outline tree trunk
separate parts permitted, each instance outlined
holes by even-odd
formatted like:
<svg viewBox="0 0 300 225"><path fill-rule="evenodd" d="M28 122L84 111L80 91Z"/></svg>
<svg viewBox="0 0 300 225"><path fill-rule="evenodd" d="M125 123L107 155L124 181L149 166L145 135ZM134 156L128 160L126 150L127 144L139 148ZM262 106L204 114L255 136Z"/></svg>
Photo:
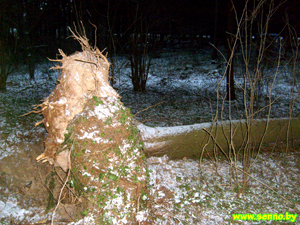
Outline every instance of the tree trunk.
<svg viewBox="0 0 300 225"><path fill-rule="evenodd" d="M234 54L233 43L234 45L234 41L235 23L234 10L232 6L232 2L228 1L228 15L227 34L227 69L226 73L227 81L227 94L226 96L227 100L234 100L236 99L234 81L234 62L233 58Z"/></svg>
<svg viewBox="0 0 300 225"><path fill-rule="evenodd" d="M31 80L34 80L35 78L34 73L35 75L35 69L36 65L35 65L36 63L34 61L34 57L35 57L37 56L29 55L31 56L27 56L27 64L28 68L29 76Z"/></svg>
<svg viewBox="0 0 300 225"><path fill-rule="evenodd" d="M0 91L6 91L6 83L8 75L13 71L12 60L13 62L13 54L11 54L11 50L9 45L5 42L1 40L0 41L0 50L1 48L0 55Z"/></svg>
<svg viewBox="0 0 300 225"><path fill-rule="evenodd" d="M7 75L6 74L2 74L2 71L0 74L0 93L2 91L6 91L6 85ZM1 71L3 68L0 68Z"/></svg>
<svg viewBox="0 0 300 225"><path fill-rule="evenodd" d="M233 137L234 144L237 150L244 145L247 137L248 127L245 120L234 120L232 121L225 121L216 125L210 123L206 123L174 127L148 127L142 124L138 125L145 147L145 153L148 157L153 156L162 156L167 154L170 159L189 158L195 158L199 159L202 153L212 155L214 154L214 147L218 144L217 148L221 147L226 153L228 150L228 142L230 130L232 129L236 131ZM261 140L263 145L275 145L289 141L295 141L299 142L300 126L300 122L299 118L285 118L281 119L271 119L268 121L264 119L253 120L253 132L250 134L251 138L251 142L252 146L259 145ZM208 131L213 135L215 140L212 140L211 136L204 129ZM267 123L268 122L268 130L265 130Z"/></svg>
<svg viewBox="0 0 300 225"><path fill-rule="evenodd" d="M147 35L149 32L149 28L144 20L141 16L141 12L139 3L137 3L136 8L135 15L135 19L132 32L133 37L130 42L130 53L129 59L130 57L132 75L131 76L134 91L139 92L146 92L146 86L148 75L151 59L148 55L148 39Z"/></svg>
<svg viewBox="0 0 300 225"><path fill-rule="evenodd" d="M213 45L214 45L212 53L212 60L216 60L217 58L217 34L218 28L217 30L218 26L218 4L219 4L218 0L215 0L215 17L214 30Z"/></svg>

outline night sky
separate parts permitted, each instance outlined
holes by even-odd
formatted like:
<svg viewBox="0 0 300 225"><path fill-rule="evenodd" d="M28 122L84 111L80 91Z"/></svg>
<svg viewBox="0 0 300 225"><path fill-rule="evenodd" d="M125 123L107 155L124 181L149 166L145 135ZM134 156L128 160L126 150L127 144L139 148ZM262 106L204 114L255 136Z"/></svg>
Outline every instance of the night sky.
<svg viewBox="0 0 300 225"><path fill-rule="evenodd" d="M254 0L247 1L247 10L245 10L245 0L187 0L183 1L175 0L65 0L1 0L0 5L0 20L1 40L11 46L18 37L19 48L27 48L24 46L29 46L46 45L50 48L56 49L67 44L66 38L70 35L67 28L77 26L82 21L85 27L88 38L95 43L95 26L97 29L97 37L98 43L102 43L101 48L110 45L109 36L116 34L121 44L127 43L130 35L135 32L140 33L145 33L158 34L162 36L200 36L207 35L214 36L215 33L218 39L226 43L226 32L230 31L235 33L237 23L236 18L240 19L242 14L250 16L261 3L265 2L254 19L254 24L263 21L259 26L264 26L268 16L269 9L273 7L274 11L269 20L271 22L267 24L269 33L281 33L284 37L289 33L287 23L298 33L300 32L299 16L300 0L268 0L264 1ZM253 32L257 33L258 28L253 27ZM233 11L232 2L235 6Z"/></svg>

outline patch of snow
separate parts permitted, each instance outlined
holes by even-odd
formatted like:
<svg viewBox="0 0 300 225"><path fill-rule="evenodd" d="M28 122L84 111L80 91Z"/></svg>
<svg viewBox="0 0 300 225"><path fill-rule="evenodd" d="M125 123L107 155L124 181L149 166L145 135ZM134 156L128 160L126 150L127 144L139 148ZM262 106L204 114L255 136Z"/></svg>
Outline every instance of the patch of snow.
<svg viewBox="0 0 300 225"><path fill-rule="evenodd" d="M211 125L211 123L204 123L200 124L197 124L185 126L162 127L154 127L156 128L149 127L143 124L140 124L136 127L143 132L141 132L144 141L145 140L155 138L160 138L169 135L173 135L190 132L194 130L199 130L205 128L209 128Z"/></svg>
<svg viewBox="0 0 300 225"><path fill-rule="evenodd" d="M139 222L147 221L148 217L148 213L149 214L147 210L143 211L141 211L137 212L136 216L136 220Z"/></svg>
<svg viewBox="0 0 300 225"><path fill-rule="evenodd" d="M19 206L18 205L18 201L14 198L8 198L10 199L6 202L0 201L0 219L5 218L13 218L16 220L21 221L26 218L28 220L32 222L37 222L42 219L45 217L43 216L42 216L38 213L35 212L40 212L40 209L29 207L28 209L24 209Z"/></svg>
<svg viewBox="0 0 300 225"><path fill-rule="evenodd" d="M211 64L210 57L210 51L200 50L193 58L184 53L166 53L159 59L153 59L147 83L147 93L134 93L129 75L131 71L124 57L118 57L114 62L122 66L116 74L116 82L115 86L119 91L125 106L130 107L133 114L139 112L135 117L140 121L144 121L148 126L142 124L138 126L144 136L144 140L155 137L162 137L167 134L176 134L211 127L212 118L215 114L217 84L220 83L220 94L225 93L226 81L223 76L225 69L224 65ZM267 212L281 213L281 211L294 210L299 212L300 208L298 204L293 208L271 191L252 178L249 193L238 198L233 186L228 185L233 182L230 173L231 169L226 163L203 160L200 168L199 161L191 160L171 160L165 157L150 157L147 161L150 172L151 197L154 203L153 207L156 216L154 224L227 224L233 212L243 213L243 209L247 207L247 211L258 213L263 209L256 206L260 203ZM38 137L34 137L27 143L20 138L21 135L40 134L45 132L45 128L40 126L33 129L33 123L26 127L10 116L8 110L13 109L13 115L20 115L30 111L33 104L37 104L39 100L48 96L55 86L55 80L60 77L58 72L47 74L42 72L39 65L36 72L36 78L34 82L30 80L28 74L12 74L7 80L11 85L7 85L7 92L0 94L0 133L1 137L0 142L0 163L4 163L6 157L16 154L20 151L16 143L26 144L29 153L31 143L38 141ZM261 154L257 157L257 161L252 166L251 175L256 178L266 183L295 202L299 202L299 165L295 163L300 155L296 153L278 155L280 159ZM298 113L300 108L299 99L295 99L298 93L297 87L293 89L293 80L286 67L278 76L271 93L270 86L274 71L265 68L264 73L265 77L263 86L261 90L262 94L269 94L274 99L280 97L272 106L272 116L283 117L289 116L289 107L290 97L295 97L294 113ZM0 202L0 218L7 218L12 217L20 221L27 215L35 213L35 208L22 209L15 199L3 202L3 198ZM113 110L105 109L100 103L95 114L99 119L105 119L113 116L115 111L119 110L122 106L116 102ZM74 224L94 224L93 215L91 214ZM95 139L94 135L99 134L95 131L82 135L98 142L107 140ZM147 211L142 211L137 213L136 219L141 222L147 215ZM242 73L235 79L237 86L243 86L244 80ZM106 85L101 91L115 94L113 89ZM238 100L233 103L240 107L243 103L242 96L238 96ZM114 99L109 97L104 100L113 103ZM270 101L263 101L261 106L267 105ZM150 107L160 102L164 102L160 106ZM242 168L242 162L237 162L237 167ZM65 100L61 99L56 103L63 104ZM144 145L155 147L151 142ZM94 163L93 167L98 168L101 166ZM238 178L242 179L242 173L238 173ZM31 221L38 221L38 215ZM237 76L242 68L237 68ZM133 162L128 168L135 167ZM186 124L195 124L190 126L181 126ZM117 200L110 204L119 204ZM249 221L243 224L251 224Z"/></svg>
<svg viewBox="0 0 300 225"><path fill-rule="evenodd" d="M107 143L112 142L108 139L104 139L99 137L94 137L95 135L99 133L99 131L95 131L91 132L84 132L84 134L80 137L77 138L82 139L90 139L97 142L98 143Z"/></svg>
<svg viewBox="0 0 300 225"><path fill-rule="evenodd" d="M95 225L95 222L93 214L89 214L89 215L78 221L76 222L72 222L68 224L70 225L84 225L82 224L87 225Z"/></svg>
<svg viewBox="0 0 300 225"><path fill-rule="evenodd" d="M31 214L32 212L33 211L23 209L18 206L17 203L13 202L9 202L3 203L5 202L0 201L0 212L1 210L0 218L8 218L11 216L12 216L17 219L21 221L26 215L27 214Z"/></svg>

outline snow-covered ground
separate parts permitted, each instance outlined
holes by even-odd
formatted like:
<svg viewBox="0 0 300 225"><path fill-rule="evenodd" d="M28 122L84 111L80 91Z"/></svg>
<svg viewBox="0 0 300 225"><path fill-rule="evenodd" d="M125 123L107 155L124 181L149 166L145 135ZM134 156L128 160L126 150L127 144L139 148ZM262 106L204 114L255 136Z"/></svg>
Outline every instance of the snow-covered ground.
<svg viewBox="0 0 300 225"><path fill-rule="evenodd" d="M219 82L219 117L222 109L222 119L228 119L228 101L223 101L226 90L226 78L224 74L226 66L223 59L212 63L211 58L210 51L206 50L200 50L196 52L182 51L174 52L169 51L161 55L161 58L153 58L147 82L146 93L133 93L130 77L131 70L126 58L119 58L115 67L117 72L115 86L119 91L125 106L129 107L138 120L149 126L164 126L187 125L212 121L216 113L217 107L217 88ZM257 96L261 96L260 101L256 102L254 106L257 110L269 104L269 99L266 94L270 94L272 103L271 117L279 118L282 117L289 117L289 109L290 101L299 97L298 87L299 79L298 74L300 70L296 65L293 77L290 72L294 69L293 64L292 65L283 60L278 68L271 67L267 62L261 73L263 79L259 80L256 92ZM231 112L233 118L238 119L244 118L244 104L243 97L244 79L245 71L238 65L242 64L239 60L236 64L235 73L236 90L237 100L232 102ZM268 108L265 108L255 115L257 118L266 117ZM295 104L293 116L298 116L300 107L299 104ZM250 90L248 89L246 94L250 95ZM239 54L237 57L242 58ZM273 63L276 64L275 58Z"/></svg>
<svg viewBox="0 0 300 225"><path fill-rule="evenodd" d="M188 159L176 160L170 160L166 157L151 157L147 159L148 167L150 171L150 188L155 218L155 224L224 224L237 223L232 220L232 213L300 213L300 203L299 145L295 152L290 151L282 153L269 152L262 152L254 162L248 181L247 190L241 191L242 173L238 170L233 170L224 159L207 156L200 161ZM125 105L131 109L135 118L149 126L172 126L211 122L215 115L217 98L216 91L218 83L222 80L225 68L224 62L211 63L209 50L201 50L197 52L183 51L165 51L160 58L153 59L145 93L134 93L129 76L131 71L129 64L125 58L117 57L116 64L116 82L114 86L119 92ZM39 100L46 98L54 88L59 75L57 71L49 71L50 63L46 63L38 66L35 81L30 81L25 71L19 71L9 76L7 84L7 92L0 93L0 164L4 165L9 162L11 156L23 155L28 158L32 153L32 146L45 138L45 130L42 126L34 127L35 123L41 120L40 116L33 115L24 117L19 116L32 110L32 104L40 104ZM10 176L8 170L0 172L0 224L19 223L25 219L33 224L42 221L47 221L47 214L43 215L43 209L38 209L29 202L20 203L20 193L11 186L4 186L10 183ZM272 91L272 100L278 98L273 105L270 117L289 117L290 100L296 99L293 111L293 116L299 116L299 103L297 97L297 89L292 91L294 78L290 76L289 67L283 63L277 76ZM237 98L232 109L234 119L243 118L243 95L241 88L237 88ZM261 93L269 93L276 69L266 68ZM237 68L236 81L243 86L243 72ZM224 79L220 87L220 93L224 94L226 86ZM243 222L239 224L261 224L263 221L254 221ZM269 99L265 98L260 103L260 107L268 104ZM227 118L229 114L224 107L222 117ZM236 167L242 168L241 162L237 162ZM24 178L19 180L24 181L26 186L28 181ZM276 221L265 221L267 225ZM262 110L260 117L265 115ZM295 224L300 224L298 218ZM234 177L241 178L234 181ZM38 151L33 153L38 156Z"/></svg>

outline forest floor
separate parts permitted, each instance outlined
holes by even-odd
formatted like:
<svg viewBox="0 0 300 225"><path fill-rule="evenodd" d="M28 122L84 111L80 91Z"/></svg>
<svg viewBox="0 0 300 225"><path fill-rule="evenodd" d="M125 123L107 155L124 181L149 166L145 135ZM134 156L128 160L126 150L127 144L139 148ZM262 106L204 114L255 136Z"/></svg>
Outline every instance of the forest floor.
<svg viewBox="0 0 300 225"><path fill-rule="evenodd" d="M300 214L300 156L299 145L283 145L274 146L270 144L262 147L261 153L251 161L253 163L247 179L247 187L243 189L243 173L232 168L220 153L217 158L206 154L201 161L193 159L171 160L166 157L149 157L147 161L150 172L150 189L156 224L276 224L280 222L288 224L295 221L233 221L233 213L266 214ZM45 164L38 164L35 158L44 151L43 144L47 133L43 126L33 126L43 118L37 115L18 117L32 110L32 105L39 104L41 99L46 98L54 88L59 75L57 71L49 70L51 63L43 63L37 67L35 82L30 80L26 71L20 70L9 76L6 92L0 93L0 224L46 224L51 222L51 212L45 212L48 202L44 196L50 194L44 185L46 181L40 168L48 166ZM229 103L221 99L226 87L225 79L221 82L226 65L221 61L211 62L209 50L201 50L196 52L176 50L163 52L160 58L153 58L145 93L134 93L129 76L131 72L129 62L120 56L115 59L116 82L114 86L122 97L121 101L130 109L137 120L149 126L168 126L187 125L212 121L215 116L217 108L217 86L220 81L221 105L222 119L228 119L230 115L234 119L244 119L243 100L243 93L239 85L243 85L243 73L241 68L237 66L237 100L233 102L231 113L226 109ZM260 100L256 104L257 110L268 104L270 97L277 100L272 104L270 116L275 118L299 116L300 103L293 83L295 79L290 74L289 64L284 63L278 70L267 64L263 71L265 77L260 86ZM70 218L56 218L53 224L67 224ZM258 111L257 118L262 118L267 115L268 109ZM236 161L236 167L242 168L242 161ZM289 108L295 99L294 108ZM300 224L298 217L294 223Z"/></svg>

